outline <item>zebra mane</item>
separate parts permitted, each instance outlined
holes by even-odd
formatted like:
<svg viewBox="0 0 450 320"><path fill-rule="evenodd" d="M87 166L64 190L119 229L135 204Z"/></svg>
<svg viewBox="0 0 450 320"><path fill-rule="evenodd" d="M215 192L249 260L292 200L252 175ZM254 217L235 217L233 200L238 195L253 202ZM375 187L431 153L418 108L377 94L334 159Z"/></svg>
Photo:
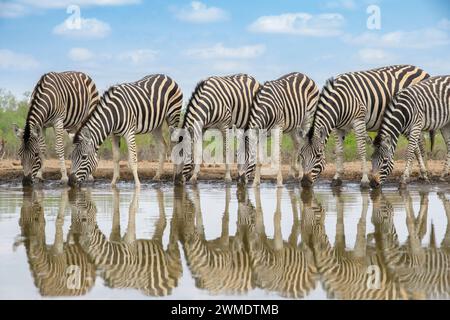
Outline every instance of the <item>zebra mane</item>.
<svg viewBox="0 0 450 320"><path fill-rule="evenodd" d="M183 128L185 124L190 107L195 96L204 86L205 84L207 79L206 79L199 81L196 86L192 93L185 110L182 124L181 128Z"/></svg>
<svg viewBox="0 0 450 320"><path fill-rule="evenodd" d="M25 145L27 145L30 139L31 135L30 120L32 112L33 103L36 98L40 88L41 88L44 81L44 78L49 74L47 73L41 76L41 77L35 86L31 95L30 105L25 124L25 126L23 134L23 140Z"/></svg>
<svg viewBox="0 0 450 320"><path fill-rule="evenodd" d="M333 77L331 77L327 79L325 83L324 88L332 88L334 85L335 78Z"/></svg>

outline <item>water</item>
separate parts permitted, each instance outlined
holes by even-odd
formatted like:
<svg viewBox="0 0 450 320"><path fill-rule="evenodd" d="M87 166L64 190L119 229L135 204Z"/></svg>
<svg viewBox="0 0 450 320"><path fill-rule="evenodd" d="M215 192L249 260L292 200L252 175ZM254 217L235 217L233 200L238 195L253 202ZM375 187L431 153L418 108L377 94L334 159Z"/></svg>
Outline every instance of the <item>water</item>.
<svg viewBox="0 0 450 320"><path fill-rule="evenodd" d="M415 186L401 193L391 186L381 192L361 192L358 186L350 184L338 191L319 184L313 193L291 186L277 189L271 184L263 184L260 189L239 189L218 183L200 183L198 187L174 188L172 184L145 185L136 193L132 185L123 183L114 191L105 183L76 191L49 184L31 191L12 184L0 186L0 299L76 298L81 299L274 299L292 298L303 299L433 299L450 297L450 189L447 185L423 187Z"/></svg>

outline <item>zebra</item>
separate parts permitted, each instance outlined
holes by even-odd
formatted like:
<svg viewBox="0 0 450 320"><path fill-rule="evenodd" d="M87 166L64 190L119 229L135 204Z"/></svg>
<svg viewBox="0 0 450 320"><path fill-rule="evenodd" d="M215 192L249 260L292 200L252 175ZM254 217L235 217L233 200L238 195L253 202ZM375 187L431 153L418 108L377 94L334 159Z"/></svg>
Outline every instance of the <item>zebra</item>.
<svg viewBox="0 0 450 320"><path fill-rule="evenodd" d="M415 155L418 160L422 177L428 181L428 175L424 160L421 155L420 144L420 136L422 131L429 131L431 139L431 148L433 148L435 131L440 130L447 146L447 157L441 177L444 181L450 167L450 76L436 76L425 80L402 90L396 94L387 108L377 136L373 141L374 151L372 159L371 186L375 188L380 186L392 171L394 163L394 155L399 136L403 133L409 140L406 158L406 165L400 181L400 186L405 187L409 179L411 164Z"/></svg>
<svg viewBox="0 0 450 320"><path fill-rule="evenodd" d="M45 234L45 220L43 202L44 197L42 193L35 190L25 190L21 210L19 223L29 265L35 286L39 289L40 296L79 296L87 294L94 287L96 276L95 267L81 247L79 243L75 241L64 241L63 236L63 232L64 214L67 203L67 191L63 191L59 203L59 207L56 219L55 233L55 237L52 245L47 245ZM17 247L20 243L16 242L13 247Z"/></svg>
<svg viewBox="0 0 450 320"><path fill-rule="evenodd" d="M182 183L190 179L192 183L196 183L198 174L200 170L200 164L195 162L195 168L193 163L201 153L201 139L203 130L216 128L220 130L225 140L225 145L223 152L226 172L225 177L225 182L231 182L230 165L227 160L231 139L230 132L233 129L245 129L250 116L250 112L254 97L260 86L258 82L251 76L244 74L238 74L227 76L213 76L199 82L194 90L190 99L187 105L181 128L187 131L192 138L192 142L193 148L192 152L183 152L183 157L176 167L174 178L175 182Z"/></svg>
<svg viewBox="0 0 450 320"><path fill-rule="evenodd" d="M283 76L275 80L265 82L259 89L254 99L253 105L250 111L250 116L247 128L250 135L249 140L246 146L246 166L245 178L243 172L239 173L238 181L244 182L248 179L255 169L255 162L259 160L256 144L255 130L266 130L269 132L274 129L277 131L275 138L279 140L276 142L278 161L277 183L280 187L282 184L282 175L280 159L280 151L283 133L290 133L294 146L294 152L291 158L291 165L290 172L294 179L298 173L300 180L302 176L301 167L299 173L298 162L298 152L300 148L301 140L309 130L317 104L319 94L319 90L314 81L304 74L298 72L294 72ZM261 166L259 162L256 168L254 182L255 187L260 183L260 174Z"/></svg>
<svg viewBox="0 0 450 320"><path fill-rule="evenodd" d="M178 186L175 204L179 218L179 236L184 252L187 264L195 281L196 287L207 291L211 294L244 294L255 288L253 278L250 257L244 242L244 235L238 231L235 236L229 236L229 217L230 185L225 188L225 209L222 218L222 227L220 237L212 240L206 240L200 203L200 195L197 187L195 185L193 191L194 195L193 200L188 196L184 186Z"/></svg>
<svg viewBox="0 0 450 320"><path fill-rule="evenodd" d="M410 194L405 190L401 190L400 195L405 205L406 211L406 224L409 236L407 242L403 245L399 244L398 237L394 223L390 220L390 225L385 228L385 233L382 237L382 249L387 268L391 274L395 277L400 285L403 286L410 296L414 298L427 299L437 298L440 299L450 297L450 275L448 271L450 267L450 258L449 243L444 241L450 238L450 219L449 202L441 192L437 195L443 202L447 217L447 230L440 248L437 247L433 223L431 223L430 238L428 247L424 247L421 243L422 239L426 233L428 205L429 202L427 193L421 193L420 210L416 219ZM390 212L383 215L392 215ZM387 208L392 210L392 206Z"/></svg>
<svg viewBox="0 0 450 320"><path fill-rule="evenodd" d="M113 192L113 223L112 230L109 240L98 227L96 220L96 206L82 206L80 211L83 217L87 215L86 222L81 224L80 233L80 244L98 269L107 286L113 288L134 288L146 295L153 296L169 296L177 285L182 273L182 268L178 244L178 240L174 231L178 229L176 219L172 219L168 245L165 251L162 241L166 225L166 218L163 192L157 188L157 195L159 210L159 216L156 222L154 235L151 240L145 239L136 239L136 215L139 205L139 191L134 191L128 212L129 216L127 230L122 239L120 235L120 192L114 187ZM91 212L83 213L85 208L91 208Z"/></svg>
<svg viewBox="0 0 450 320"><path fill-rule="evenodd" d="M385 264L383 253L378 244L371 245L366 236L366 220L368 208L368 193L363 190L361 195L363 204L360 218L357 225L356 239L353 250L346 249L344 223L344 200L339 190L335 195L337 216L334 247L331 245L324 227L316 227L311 237L311 245L313 249L315 262L318 269L323 286L329 297L340 299L375 299L379 300L392 299L409 299L410 297L405 289L393 278ZM379 239L379 235L375 233L375 240ZM380 229L375 223L375 231ZM374 213L377 208L374 203Z"/></svg>
<svg viewBox="0 0 450 320"><path fill-rule="evenodd" d="M13 124L15 135L20 139L21 143L18 154L22 164L24 175L22 181L23 185L31 185L36 178L42 181L42 169L45 152L45 143L43 130L48 127L53 127L55 134L55 148L59 161L62 184L68 181L64 155L64 130L70 133L76 132L82 123L95 107L99 100L99 95L93 80L83 72L68 71L59 73L55 72L46 73L40 79L32 92L29 109L24 129L20 129L17 125Z"/></svg>
<svg viewBox="0 0 450 320"><path fill-rule="evenodd" d="M303 217L299 218L298 202L293 190L289 190L292 208L292 215L293 219L291 233L287 241L283 240L281 228L281 206L282 188L277 188L276 193L277 193L276 210L274 214L274 234L273 239L268 238L265 232L263 217L263 213L261 209L261 197L259 188L255 188L256 209L251 210L255 218L248 220L256 225L252 228L249 228L248 241L248 250L251 257L253 272L256 286L270 292L275 292L283 297L294 298L305 298L316 286L318 282L318 271L315 264L312 251L302 236L301 243L298 242ZM248 206L252 206L250 202Z"/></svg>
<svg viewBox="0 0 450 320"><path fill-rule="evenodd" d="M162 172L167 147L163 137L163 123L167 122L168 126L172 128L178 126L182 102L182 93L180 88L174 80L163 74L147 75L136 82L115 85L109 88L101 97L97 106L74 136L74 148L71 155L72 162L71 173L69 177L69 185L74 186L83 182L95 169L98 163L98 149L108 136L112 134L112 142L114 169L111 185L115 186L119 178L120 172L120 151L119 147L120 137L124 137L128 147L128 162L134 178L135 186L139 188L140 184L137 169L137 160L135 134L152 133L158 143L159 155L159 164L153 180L159 180Z"/></svg>
<svg viewBox="0 0 450 320"><path fill-rule="evenodd" d="M362 168L361 186L365 188L369 186L368 170L366 160L366 141L368 137L367 132L378 130L386 107L394 95L400 90L423 80L429 77L428 73L417 67L409 65L394 65L366 71L344 73L328 80L322 89L311 129L308 133L307 143L301 148L300 156L304 172L302 180L302 185L309 188L315 181L324 168L325 164L325 158L324 153L325 145L332 131L336 132L336 171L332 183L333 187L342 184L341 178L343 171L343 142L345 135L353 128L355 132L358 152Z"/></svg>

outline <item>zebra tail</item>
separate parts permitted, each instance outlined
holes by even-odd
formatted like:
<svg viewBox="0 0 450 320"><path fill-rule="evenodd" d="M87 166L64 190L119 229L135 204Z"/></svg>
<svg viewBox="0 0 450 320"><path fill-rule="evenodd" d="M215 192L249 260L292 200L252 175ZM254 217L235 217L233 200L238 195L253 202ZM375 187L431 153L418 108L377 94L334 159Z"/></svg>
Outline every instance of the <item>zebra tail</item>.
<svg viewBox="0 0 450 320"><path fill-rule="evenodd" d="M430 139L431 145L431 152L433 151L435 140L435 132L436 131L432 130L430 131L429 132Z"/></svg>

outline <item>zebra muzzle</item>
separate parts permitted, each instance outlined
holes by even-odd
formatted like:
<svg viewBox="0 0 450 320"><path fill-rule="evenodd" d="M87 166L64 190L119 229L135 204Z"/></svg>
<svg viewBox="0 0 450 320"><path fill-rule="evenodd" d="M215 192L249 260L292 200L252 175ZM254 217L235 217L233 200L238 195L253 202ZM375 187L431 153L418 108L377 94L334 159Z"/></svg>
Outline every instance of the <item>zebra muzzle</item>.
<svg viewBox="0 0 450 320"><path fill-rule="evenodd" d="M72 173L69 175L68 184L71 187L76 187L78 185L78 181L76 175L73 173Z"/></svg>
<svg viewBox="0 0 450 320"><path fill-rule="evenodd" d="M302 187L306 187L308 188L312 186L313 184L313 180L310 174L304 174L302 179L301 181L301 185Z"/></svg>
<svg viewBox="0 0 450 320"><path fill-rule="evenodd" d="M31 176L31 174L29 175L23 176L22 181L22 185L25 186L31 186L33 184L33 180Z"/></svg>

